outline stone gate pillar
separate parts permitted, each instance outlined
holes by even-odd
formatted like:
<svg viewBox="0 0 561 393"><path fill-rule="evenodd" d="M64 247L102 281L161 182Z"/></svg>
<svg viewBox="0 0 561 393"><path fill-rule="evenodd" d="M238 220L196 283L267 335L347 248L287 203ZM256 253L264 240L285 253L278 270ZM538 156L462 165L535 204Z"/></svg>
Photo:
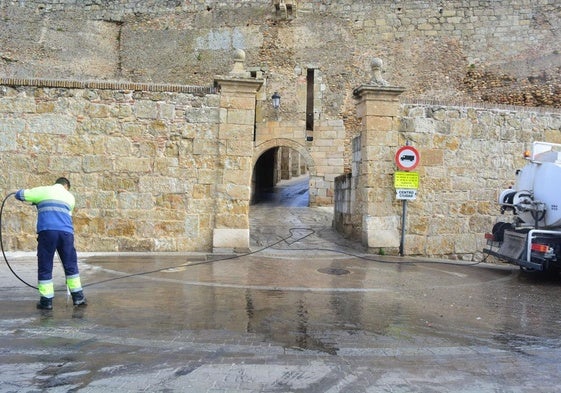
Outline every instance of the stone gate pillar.
<svg viewBox="0 0 561 393"><path fill-rule="evenodd" d="M400 241L400 215L395 213L395 209L392 205L395 200L395 191L393 185L393 174L395 170L394 159L398 146L399 97L406 89L392 86L382 79L380 71L382 63L378 58L372 62L373 78L369 84L360 86L353 91L358 100L357 107L357 116L362 120L361 131L361 159L357 191L358 213L362 215L361 225L362 229L362 244L368 248L399 247Z"/></svg>
<svg viewBox="0 0 561 393"><path fill-rule="evenodd" d="M251 194L251 185L256 94L264 81L252 78L244 71L243 62L245 54L239 49L236 53L234 68L227 77L215 77L215 84L220 88L220 121L218 133L218 176L216 186L215 203L215 220L213 234L213 250L236 250L245 251L249 250L250 235L249 230L249 206Z"/></svg>

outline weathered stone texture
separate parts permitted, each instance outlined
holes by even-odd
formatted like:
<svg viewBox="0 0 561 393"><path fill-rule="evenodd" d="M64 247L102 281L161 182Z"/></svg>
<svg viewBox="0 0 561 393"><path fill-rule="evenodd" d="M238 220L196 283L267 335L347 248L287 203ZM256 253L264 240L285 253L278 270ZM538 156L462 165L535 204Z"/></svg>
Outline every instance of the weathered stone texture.
<svg viewBox="0 0 561 393"><path fill-rule="evenodd" d="M387 62L387 73L393 82L408 88L405 96L461 100L467 98L522 105L559 103L555 93L559 80L555 76L561 63L556 34L560 26L561 9L557 1L546 0L517 2L498 0L491 3L466 0L441 1L347 0L329 1L299 0L292 15L286 20L279 16L270 0L189 1L185 2L122 0L86 4L79 0L37 0L0 3L3 23L0 29L0 71L6 76L21 77L127 80L142 82L206 84L216 75L226 74L231 69L230 54L234 48L244 49L253 66L267 73L273 88L281 87L288 104L300 102L305 91L305 69L312 66L322 71L316 97L332 116L353 106L347 90L366 82L370 58L383 55Z"/></svg>
<svg viewBox="0 0 561 393"><path fill-rule="evenodd" d="M1 163L11 171L0 176L4 189L42 184L63 173L72 177L80 200L75 219L89 235L80 245L83 250L198 250L212 247L213 239L230 245L230 237L247 240L246 203L229 203L250 193L247 172L260 154L270 148L289 147L304 157L310 172L310 204L332 205L335 177L360 167L362 180L383 187L357 191L359 209L377 216L365 221L374 229L380 220L393 224L400 208L391 185L394 149L408 140L422 150L421 187L418 200L412 203L410 225L415 227L408 240L408 252L428 255L478 251L480 234L492 222L490 202L518 164L517 155L533 140L561 141L558 115L446 105L405 104L401 106L382 100L367 114L355 109L354 87L369 82L372 57L383 56L387 64L380 77L405 88L403 98L461 102L468 100L555 106L559 102L554 75L561 65L556 34L560 27L561 5L550 0L478 2L467 0L437 1L351 0L331 1L299 0L293 14L285 19L275 12L270 0L218 1L109 1L85 3L79 0L35 0L0 3L0 74L13 80L0 89ZM252 68L240 71L266 81L257 91L235 88L231 94L207 94L196 89L186 92L182 83L209 85L215 76L232 72L231 52L242 47ZM352 162L351 140L364 128L374 132L364 139L363 157ZM313 70L313 130L306 130L308 87L307 72ZM111 237L103 221L115 219L129 236ZM455 244L452 234L433 232L451 229L443 223L450 214L453 230L468 232ZM19 227L17 241L30 248L35 239ZM282 94L282 108L272 110L269 97L275 90ZM395 243L395 229L391 227L383 235ZM20 222L31 221L30 214L22 209ZM199 225L178 236L179 227ZM216 233L215 208L220 216ZM370 200L380 205L360 206ZM121 223L125 216L137 222Z"/></svg>
<svg viewBox="0 0 561 393"><path fill-rule="evenodd" d="M456 258L479 258L484 241L483 234L490 229L495 221L501 218L497 203L498 192L512 184L515 179L514 171L524 165L523 153L533 140L559 141L560 127L553 133L550 125L560 126L561 115L554 113L542 113L528 110L508 111L497 109L458 107L442 107L427 105L402 105L403 137L419 149L421 156L420 165L416 170L420 175L420 186L416 200L409 202L406 243L406 253L428 255L443 255ZM409 127L410 124L433 124L429 133L425 127ZM394 214L400 215L399 206L395 206ZM419 235L427 237L421 245ZM525 127L531 124L531 130Z"/></svg>
<svg viewBox="0 0 561 393"><path fill-rule="evenodd" d="M524 165L523 153L535 139L557 142L561 139L561 117L560 113L528 110L513 110L421 104L398 104L399 112L398 121L388 123L386 116L378 115L374 89L371 97L359 101L357 113L370 118L362 122L363 132L353 142L352 190L348 190L348 178L338 177L340 195L336 195L335 226L350 236L361 239L364 245L373 250L381 249L389 253L398 253L403 202L397 200L391 175L398 170L394 158L397 149L408 142L420 151L420 165L414 170L421 176L416 200L409 201L405 226L404 255L442 256L467 260L481 260L484 241L484 232L488 232L496 221L502 218L496 200L501 189L508 188L515 180L515 170ZM363 222L357 223L357 217L361 217ZM362 230L362 238L355 230ZM371 103L375 110L369 111Z"/></svg>
<svg viewBox="0 0 561 393"><path fill-rule="evenodd" d="M199 135L212 137L217 134L212 114L218 111L213 105L218 102L213 95L208 95L208 100L188 94L167 94L144 92L135 95L125 94L128 98L123 102L123 92L91 89L48 89L28 87L19 91L9 88L10 93L0 98L0 118L4 126L0 145L3 151L2 163L10 163L10 176L2 178L2 188L7 191L53 183L57 176L68 176L78 201L74 217L77 233L77 245L82 251L118 250L158 250L163 251L198 250L210 247L209 222L215 203L209 184L214 184L217 178L214 154L217 150L215 139L204 139L207 146L202 155L194 149L192 143ZM27 233L33 233L35 212L31 209L16 205L18 229L7 238L21 249L34 249L35 239ZM191 102L197 102L197 113L204 107L207 122L201 117L197 129L175 141L174 130L180 130L189 123L186 115L180 118L175 116L177 105L183 113L189 112ZM44 110L46 103L50 103L48 112ZM102 97L104 102L91 102ZM205 226L195 228L189 225ZM196 204L189 202L196 199Z"/></svg>

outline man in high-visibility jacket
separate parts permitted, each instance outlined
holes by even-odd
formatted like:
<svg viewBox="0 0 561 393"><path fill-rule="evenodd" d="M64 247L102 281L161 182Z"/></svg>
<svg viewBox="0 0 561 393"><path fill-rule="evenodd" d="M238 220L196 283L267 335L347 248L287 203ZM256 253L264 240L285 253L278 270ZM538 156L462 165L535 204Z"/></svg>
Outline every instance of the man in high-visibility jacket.
<svg viewBox="0 0 561 393"><path fill-rule="evenodd" d="M40 299L37 305L37 309L49 310L53 308L54 287L52 275L55 250L59 254L65 273L67 286L71 294L74 306L86 306L87 302L82 289L78 266L77 253L74 244L74 229L71 215L75 205L75 197L69 191L71 185L67 178L61 177L56 180L55 185L18 190L15 195L18 200L32 203L38 210L37 224L38 244L37 248L38 268L38 288Z"/></svg>

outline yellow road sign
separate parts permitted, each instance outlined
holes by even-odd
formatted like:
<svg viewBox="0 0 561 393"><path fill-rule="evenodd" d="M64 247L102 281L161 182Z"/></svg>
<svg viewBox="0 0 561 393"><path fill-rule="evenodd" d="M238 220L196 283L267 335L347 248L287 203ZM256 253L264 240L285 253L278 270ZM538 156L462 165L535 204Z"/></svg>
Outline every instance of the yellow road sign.
<svg viewBox="0 0 561 393"><path fill-rule="evenodd" d="M394 187L397 189L418 189L419 185L419 172L411 172L399 171L394 173Z"/></svg>

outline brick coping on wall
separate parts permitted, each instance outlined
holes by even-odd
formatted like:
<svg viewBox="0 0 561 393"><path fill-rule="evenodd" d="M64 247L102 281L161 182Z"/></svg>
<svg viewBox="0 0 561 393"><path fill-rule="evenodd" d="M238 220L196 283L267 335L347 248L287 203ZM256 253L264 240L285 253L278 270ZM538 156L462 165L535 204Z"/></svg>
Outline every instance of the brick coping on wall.
<svg viewBox="0 0 561 393"><path fill-rule="evenodd" d="M117 81L90 81L68 80L47 79L33 78L0 78L0 85L11 86L26 86L52 88L74 88L83 89L87 88L96 89L119 90L129 90L159 92L170 92L200 94L213 94L217 93L217 88L212 86L196 86L173 84L141 83Z"/></svg>

